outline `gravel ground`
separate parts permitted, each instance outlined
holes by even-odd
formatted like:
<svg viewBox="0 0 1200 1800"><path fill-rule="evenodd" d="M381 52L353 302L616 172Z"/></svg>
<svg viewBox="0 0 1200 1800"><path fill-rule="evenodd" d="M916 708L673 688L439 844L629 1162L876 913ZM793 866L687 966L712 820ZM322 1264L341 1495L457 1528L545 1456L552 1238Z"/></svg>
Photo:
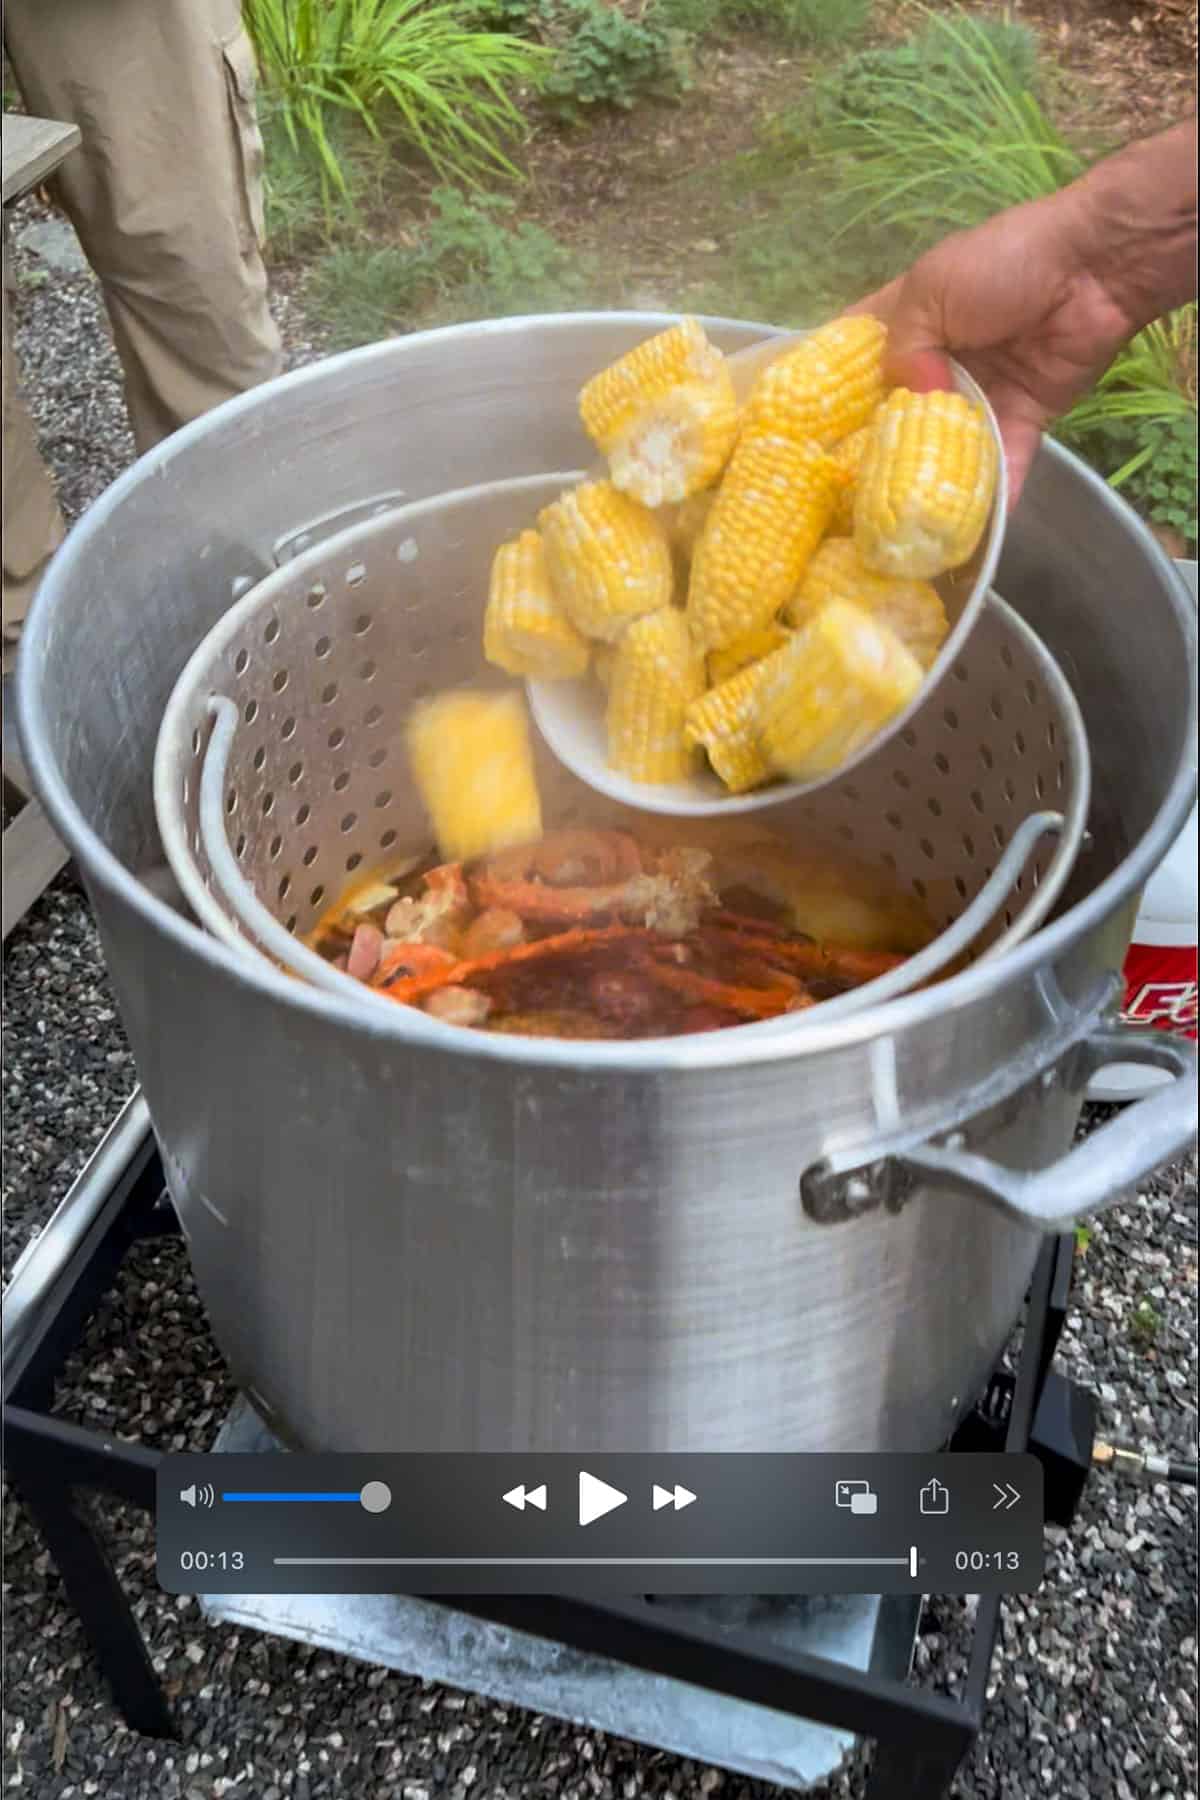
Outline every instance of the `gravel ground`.
<svg viewBox="0 0 1200 1800"><path fill-rule="evenodd" d="M370 1800L625 1800L717 1794L724 1800L766 1800L778 1790L613 1739L314 1651L205 1623L194 1602L163 1596L154 1582L152 1536L147 1520L110 1511L118 1563L179 1716L181 1742L164 1746L134 1737L118 1721L40 1542L17 1504L5 1499L5 1785L50 1800L103 1793L110 1800L320 1800L339 1794ZM1134 1488L1094 1477L1070 1533L1052 1531L1048 1578L1038 1596L1008 1602L987 1723L955 1787L959 1800L1197 1800L1195 1491ZM85 899L68 873L46 894L5 948L3 1269L48 1216L135 1081ZM1061 1366L1101 1394L1105 1430L1182 1456L1196 1453L1196 1171L1194 1158L1155 1177L1136 1202L1093 1224L1060 1357ZM162 1449L207 1448L232 1395L179 1243L161 1242L135 1254L60 1388L60 1411ZM85 274L39 280L38 259L17 243L15 330L44 447L72 518L126 465L130 452L118 374L94 285ZM971 1603L939 1599L926 1608L916 1655L919 1680L946 1693L962 1684L970 1642ZM276 300L292 363L311 359L320 349L287 282ZM863 1758L823 1790L826 1800L850 1800L863 1792ZM26 206L17 229L42 217Z"/></svg>

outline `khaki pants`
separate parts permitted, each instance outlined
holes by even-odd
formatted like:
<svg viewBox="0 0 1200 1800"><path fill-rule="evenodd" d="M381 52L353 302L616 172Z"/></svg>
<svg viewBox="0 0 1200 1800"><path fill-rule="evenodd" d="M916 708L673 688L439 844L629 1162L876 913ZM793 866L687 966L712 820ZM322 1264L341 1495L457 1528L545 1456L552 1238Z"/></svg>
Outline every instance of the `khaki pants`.
<svg viewBox="0 0 1200 1800"><path fill-rule="evenodd" d="M102 289L124 373L127 406L139 454L211 407L280 372L282 348L268 309L262 255L262 144L255 117L255 67L237 0L6 0L4 43L27 109L33 114L78 125L83 139L48 184L73 226ZM3 346L3 575L5 640L18 627L45 563L64 533L62 520L20 389L5 319Z"/></svg>

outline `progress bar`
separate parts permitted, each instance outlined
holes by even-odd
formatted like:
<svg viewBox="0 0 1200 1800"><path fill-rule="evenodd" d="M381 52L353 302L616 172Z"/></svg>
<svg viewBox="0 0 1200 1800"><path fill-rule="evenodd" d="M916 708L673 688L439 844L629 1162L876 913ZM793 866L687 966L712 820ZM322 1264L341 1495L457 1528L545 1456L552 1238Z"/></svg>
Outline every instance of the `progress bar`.
<svg viewBox="0 0 1200 1800"><path fill-rule="evenodd" d="M244 1491L222 1492L220 1498L225 1503L262 1503L291 1502L320 1503L348 1503L361 1504L361 1490L349 1491Z"/></svg>
<svg viewBox="0 0 1200 1800"><path fill-rule="evenodd" d="M916 1578L919 1564L918 1551L914 1545L906 1557L824 1557L802 1558L768 1557L546 1557L273 1557L273 1565L281 1567L509 1567L721 1567L906 1567L911 1577Z"/></svg>

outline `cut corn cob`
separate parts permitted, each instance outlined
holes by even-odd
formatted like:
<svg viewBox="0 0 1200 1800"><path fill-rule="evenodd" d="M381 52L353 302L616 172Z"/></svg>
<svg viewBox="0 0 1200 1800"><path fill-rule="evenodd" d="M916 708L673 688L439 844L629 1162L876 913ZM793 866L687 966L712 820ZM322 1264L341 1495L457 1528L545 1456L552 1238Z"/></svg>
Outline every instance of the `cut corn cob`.
<svg viewBox="0 0 1200 1800"><path fill-rule="evenodd" d="M671 542L685 562L690 562L716 497L718 489L711 487L691 496L681 503L675 511L670 528Z"/></svg>
<svg viewBox="0 0 1200 1800"><path fill-rule="evenodd" d="M897 388L873 418L858 480L854 511L854 538L863 563L883 573L927 579L959 566L969 559L981 536L995 492L998 466L997 446L982 407L960 394L942 391L918 394Z"/></svg>
<svg viewBox="0 0 1200 1800"><path fill-rule="evenodd" d="M484 625L484 655L489 662L515 676L559 680L584 674L590 657L588 641L574 628L553 595L540 534L530 528L499 548L493 562Z"/></svg>
<svg viewBox="0 0 1200 1800"><path fill-rule="evenodd" d="M616 646L598 643L594 648L592 658L593 671L606 693L610 688L613 668L616 656Z"/></svg>
<svg viewBox="0 0 1200 1800"><path fill-rule="evenodd" d="M634 780L646 782L671 782L685 778L695 770L697 755L684 739L684 719L688 705L705 690L704 660L694 645L684 614L674 607L665 607L630 623L617 646L610 679L607 713L609 761L612 767Z"/></svg>
<svg viewBox="0 0 1200 1800"><path fill-rule="evenodd" d="M830 450L830 456L842 473L845 484L839 494L831 528L838 535L852 535L854 502L858 478L869 435L869 426L863 426L844 438Z"/></svg>
<svg viewBox="0 0 1200 1800"><path fill-rule="evenodd" d="M813 444L762 428L742 433L694 553L687 602L688 617L698 644L707 652L726 649L747 633L768 626L792 595L832 516L841 477L831 459Z"/></svg>
<svg viewBox="0 0 1200 1800"><path fill-rule="evenodd" d="M525 710L520 694L459 691L442 694L418 705L408 723L406 741L414 781L427 812L441 855L449 861L463 861L536 839L541 833L541 812Z"/></svg>
<svg viewBox="0 0 1200 1800"><path fill-rule="evenodd" d="M727 680L751 664L760 661L787 642L791 633L781 624L772 620L767 626L744 635L726 649L709 653L707 661L709 681L714 687Z"/></svg>
<svg viewBox="0 0 1200 1800"><path fill-rule="evenodd" d="M814 553L799 587L784 612L792 626L803 626L828 602L843 599L863 608L875 621L893 631L925 671L930 668L947 634L948 622L941 598L928 582L878 574L864 567L851 537L827 538Z"/></svg>
<svg viewBox="0 0 1200 1800"><path fill-rule="evenodd" d="M864 315L830 322L772 361L759 376L747 401L746 428L765 424L794 438L806 438L827 449L866 423L884 396L883 360L887 331L879 320Z"/></svg>
<svg viewBox="0 0 1200 1800"><path fill-rule="evenodd" d="M834 771L859 750L912 699L922 683L921 667L892 632L874 622L864 610L842 600L828 603L787 645L768 659L760 690L759 726L763 751L772 769L795 780L808 780Z"/></svg>
<svg viewBox="0 0 1200 1800"><path fill-rule="evenodd" d="M768 779L773 773L761 746L759 723L761 689L782 651L748 666L711 689L688 707L685 722L686 740L704 749L715 772L732 793L746 792Z"/></svg>
<svg viewBox="0 0 1200 1800"><path fill-rule="evenodd" d="M553 592L575 628L585 636L612 642L632 619L670 603L673 575L670 547L664 529L649 511L619 492L607 481L586 483L564 495L540 514L539 523Z"/></svg>
<svg viewBox="0 0 1200 1800"><path fill-rule="evenodd" d="M580 413L585 429L607 459L614 485L648 507L679 501L716 480L732 449L737 429L737 403L732 380L723 355L709 343L699 322L690 318L644 342L587 383L580 394Z"/></svg>

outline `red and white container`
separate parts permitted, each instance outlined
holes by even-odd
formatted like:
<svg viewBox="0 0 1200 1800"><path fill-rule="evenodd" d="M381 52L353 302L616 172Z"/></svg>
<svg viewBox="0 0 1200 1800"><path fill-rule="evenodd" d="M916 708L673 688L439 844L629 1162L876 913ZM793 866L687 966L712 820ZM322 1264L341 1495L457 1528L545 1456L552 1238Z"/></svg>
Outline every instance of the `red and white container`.
<svg viewBox="0 0 1200 1800"><path fill-rule="evenodd" d="M1126 987L1122 1018L1139 1029L1154 1028L1197 1039L1197 812L1194 808L1188 821L1145 888L1124 968ZM1102 1070L1087 1089L1088 1100L1121 1101L1136 1099L1155 1086L1171 1079L1165 1072L1142 1066L1112 1065ZM1197 562L1180 560L1176 563L1195 600L1197 593Z"/></svg>

